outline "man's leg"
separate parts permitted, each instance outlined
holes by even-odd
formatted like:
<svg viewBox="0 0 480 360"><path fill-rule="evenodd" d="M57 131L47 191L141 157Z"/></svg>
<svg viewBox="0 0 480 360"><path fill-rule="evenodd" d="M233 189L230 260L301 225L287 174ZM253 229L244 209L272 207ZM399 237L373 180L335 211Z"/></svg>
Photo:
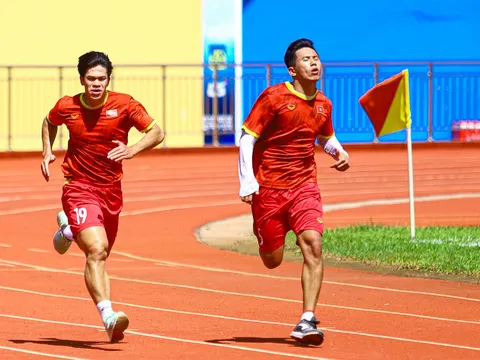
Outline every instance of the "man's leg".
<svg viewBox="0 0 480 360"><path fill-rule="evenodd" d="M53 242L54 248L59 254L63 254L68 251L71 245L74 240L71 228L68 222L68 217L62 209L57 215L57 223L59 227L54 235Z"/></svg>
<svg viewBox="0 0 480 360"><path fill-rule="evenodd" d="M259 194L254 196L252 207L253 225L253 231L257 239L259 246L259 254L265 266L269 269L273 269L279 266L283 262L285 236L289 229L288 216L282 207L284 205L281 194L285 191L270 189L260 188Z"/></svg>
<svg viewBox="0 0 480 360"><path fill-rule="evenodd" d="M106 271L105 266L110 250L109 244L104 227L100 226L94 226L80 231L76 236L76 242L81 250L85 253L86 259L85 271L84 276L86 285L92 299L97 306L105 326L108 335L111 342L117 342L123 339L123 333L129 325L128 317L122 312L114 313L110 298L110 281Z"/></svg>
<svg viewBox="0 0 480 360"><path fill-rule="evenodd" d="M301 280L303 295L303 313L300 321L290 336L300 342L316 345L320 345L324 339L324 334L317 328L318 322L314 314L322 284L323 278L322 236L324 227L323 222L323 212L321 199L317 184L313 183L308 183L297 189L292 206L290 209L290 222L294 231L297 236L297 244L300 248L302 252L304 260Z"/></svg>
<svg viewBox="0 0 480 360"><path fill-rule="evenodd" d="M297 236L297 241L303 255L304 261L302 271L303 306L303 312L314 312L318 299L323 279L323 268L322 245L322 236L317 230L306 230L300 232Z"/></svg>
<svg viewBox="0 0 480 360"><path fill-rule="evenodd" d="M69 228L76 243L86 256L85 273L85 282L88 290L101 315L107 333L111 342L123 340L123 333L128 326L128 319L124 313L113 311L110 298L110 286L109 279L105 270L105 262L108 257L113 240L109 242L108 233L116 235L117 226L113 229L112 225L118 225L118 218L117 222L105 224L103 210L105 201L101 189L81 183L71 182L63 186L62 204L67 216L67 227L62 230Z"/></svg>
<svg viewBox="0 0 480 360"><path fill-rule="evenodd" d="M303 294L303 313L300 321L291 334L291 337L300 342L315 345L321 345L324 339L324 335L321 330L317 329L318 322L314 314L320 291L323 279L322 239L321 234L315 230L306 230L300 232L297 236L297 242L303 254L304 260L301 279Z"/></svg>

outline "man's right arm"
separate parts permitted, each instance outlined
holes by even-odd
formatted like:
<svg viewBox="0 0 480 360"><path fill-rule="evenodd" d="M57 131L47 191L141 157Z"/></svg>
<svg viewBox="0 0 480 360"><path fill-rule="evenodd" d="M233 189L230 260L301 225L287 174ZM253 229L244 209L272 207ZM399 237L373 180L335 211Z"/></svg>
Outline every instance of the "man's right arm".
<svg viewBox="0 0 480 360"><path fill-rule="evenodd" d="M49 154L52 154L52 149L54 142L56 138L58 127L54 125L53 125L48 121L48 117L45 117L43 121L42 128L42 143L43 147L42 154L44 157Z"/></svg>
<svg viewBox="0 0 480 360"><path fill-rule="evenodd" d="M259 189L259 185L255 177L253 169L253 151L255 143L265 127L274 117L274 110L269 95L270 91L267 87L260 95L255 102L252 109L246 119L242 127L242 133L239 145L239 154L238 169L240 184L240 190L239 194L243 202L250 204L252 203L253 196Z"/></svg>
<svg viewBox="0 0 480 360"><path fill-rule="evenodd" d="M244 199L255 193L259 190L259 185L254 174L253 165L253 149L257 138L243 131L239 144L239 149L238 172L240 183L240 190L239 194L243 201L250 203L252 199Z"/></svg>
<svg viewBox="0 0 480 360"><path fill-rule="evenodd" d="M41 166L42 174L47 182L49 181L50 177L49 164L55 161L56 158L52 151L53 144L55 140L58 128L54 125L49 122L48 117L45 117L43 121L42 128L42 150L43 160Z"/></svg>

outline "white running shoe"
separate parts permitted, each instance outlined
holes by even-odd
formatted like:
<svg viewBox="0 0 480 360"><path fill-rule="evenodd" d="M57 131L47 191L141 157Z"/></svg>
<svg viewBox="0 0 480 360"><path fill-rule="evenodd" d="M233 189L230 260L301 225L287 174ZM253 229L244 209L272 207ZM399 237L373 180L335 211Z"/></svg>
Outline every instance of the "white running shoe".
<svg viewBox="0 0 480 360"><path fill-rule="evenodd" d="M63 210L57 214L57 223L60 228L56 232L53 239L53 244L56 251L60 254L64 254L68 250L72 243L72 241L68 239L64 236L62 231L68 224L68 218Z"/></svg>
<svg viewBox="0 0 480 360"><path fill-rule="evenodd" d="M109 338L110 342L113 343L118 342L124 339L124 331L128 328L129 324L129 320L126 314L120 311L114 313L106 320L105 325L105 329Z"/></svg>

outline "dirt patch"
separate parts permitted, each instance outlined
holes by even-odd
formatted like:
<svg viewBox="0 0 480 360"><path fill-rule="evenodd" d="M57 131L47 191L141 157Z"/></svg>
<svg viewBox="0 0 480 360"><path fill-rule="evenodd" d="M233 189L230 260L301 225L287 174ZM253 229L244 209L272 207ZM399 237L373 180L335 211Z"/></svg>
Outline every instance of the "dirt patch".
<svg viewBox="0 0 480 360"><path fill-rule="evenodd" d="M258 243L252 231L252 218L251 214L248 214L240 216L221 220L205 224L196 230L195 233L197 240L209 246L215 247L224 250L233 251L247 255L258 256ZM324 259L326 266L335 267L348 268L356 270L371 271L383 274L390 274L411 277L417 277L446 280L469 283L480 284L480 280L478 277L457 275L448 275L432 272L428 272L400 269L393 266L382 265L367 263L351 260L340 259L326 255ZM303 262L303 258L301 253L298 249L285 249L284 261Z"/></svg>

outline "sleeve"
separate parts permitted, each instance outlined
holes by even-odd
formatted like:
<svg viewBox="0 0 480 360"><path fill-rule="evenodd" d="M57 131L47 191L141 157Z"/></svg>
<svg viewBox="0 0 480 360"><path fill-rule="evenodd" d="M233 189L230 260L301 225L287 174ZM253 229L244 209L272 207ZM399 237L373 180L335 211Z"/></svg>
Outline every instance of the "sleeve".
<svg viewBox="0 0 480 360"><path fill-rule="evenodd" d="M325 107L326 116L326 120L323 124L319 130L318 135L317 135L319 138L328 139L334 136L334 131L332 119L332 105L331 101L328 101Z"/></svg>
<svg viewBox="0 0 480 360"><path fill-rule="evenodd" d="M240 183L240 187L239 196L244 197L254 193L259 190L259 185L254 174L253 165L253 153L254 145L257 139L253 136L245 132L243 132L240 139L239 148L238 171L239 179Z"/></svg>
<svg viewBox="0 0 480 360"><path fill-rule="evenodd" d="M155 124L155 120L148 114L146 110L141 103L137 101L132 98L130 101L128 109L129 113L129 118L133 126L140 132L144 133L150 130Z"/></svg>
<svg viewBox="0 0 480 360"><path fill-rule="evenodd" d="M64 98L60 98L55 105L50 111L47 116L47 119L49 123L55 126L60 126L65 123L64 122L64 118L60 115L63 111L63 108Z"/></svg>
<svg viewBox="0 0 480 360"><path fill-rule="evenodd" d="M242 129L248 134L253 136L257 139L261 134L263 129L273 118L275 116L268 89L265 89L260 95L255 102L248 116L243 124Z"/></svg>

